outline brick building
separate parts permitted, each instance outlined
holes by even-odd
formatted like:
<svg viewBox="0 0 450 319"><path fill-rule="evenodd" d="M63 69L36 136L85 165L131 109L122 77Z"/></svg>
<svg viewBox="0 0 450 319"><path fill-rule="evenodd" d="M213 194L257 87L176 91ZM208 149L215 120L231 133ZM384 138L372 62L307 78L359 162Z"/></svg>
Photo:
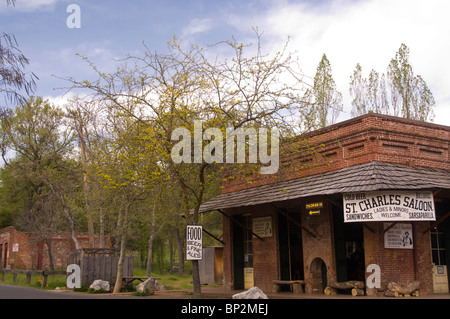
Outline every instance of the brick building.
<svg viewBox="0 0 450 319"><path fill-rule="evenodd" d="M222 194L201 205L201 212L218 211L223 214L224 270L224 282L227 289L246 289L254 285L266 291L272 290L272 280L304 280L306 293L323 293L323 289L329 281L366 280L372 272L368 265L379 265L382 290L391 280L403 285L420 280L420 295L448 291L447 265L450 254L450 180L450 127L376 114L368 114L303 135L280 146L280 168L278 173L270 176L256 175L246 178L237 178L225 183ZM365 289L368 296L377 294L376 289Z"/></svg>
<svg viewBox="0 0 450 319"><path fill-rule="evenodd" d="M15 258L16 267L20 269L49 269L50 265L48 248L46 239L42 236L38 234L18 231L12 226L0 229L0 269L13 269ZM75 244L70 234L66 233L53 236L50 243L52 254L53 262L55 269L67 268L68 262L69 252L75 249ZM77 238L81 248L85 248L89 247L89 239L87 234L77 234ZM105 242L110 247L109 237L105 237ZM14 252L14 245L17 244L18 251Z"/></svg>

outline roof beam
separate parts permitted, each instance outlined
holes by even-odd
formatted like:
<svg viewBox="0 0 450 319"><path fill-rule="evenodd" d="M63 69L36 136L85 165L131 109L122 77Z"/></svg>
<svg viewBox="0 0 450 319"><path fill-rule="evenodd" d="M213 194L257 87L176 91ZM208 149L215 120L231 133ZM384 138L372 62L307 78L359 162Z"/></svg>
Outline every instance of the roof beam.
<svg viewBox="0 0 450 319"><path fill-rule="evenodd" d="M285 209L278 207L272 203L271 204L272 206L276 208L278 212L288 219L288 220L307 232L312 236L315 238L317 238L313 231L310 230L293 219L289 216Z"/></svg>
<svg viewBox="0 0 450 319"><path fill-rule="evenodd" d="M423 231L423 235L424 234L428 232L432 229L436 227L441 223L447 219L449 216L450 218L450 211L448 212L435 222L430 225L430 227L429 227Z"/></svg>
<svg viewBox="0 0 450 319"><path fill-rule="evenodd" d="M239 226L246 231L248 231L253 235L259 239L259 240L264 241L264 239L255 233L250 229L248 228L244 225L234 219L230 216L226 214L222 211L220 210L216 210L218 211L223 215L230 219L231 221Z"/></svg>

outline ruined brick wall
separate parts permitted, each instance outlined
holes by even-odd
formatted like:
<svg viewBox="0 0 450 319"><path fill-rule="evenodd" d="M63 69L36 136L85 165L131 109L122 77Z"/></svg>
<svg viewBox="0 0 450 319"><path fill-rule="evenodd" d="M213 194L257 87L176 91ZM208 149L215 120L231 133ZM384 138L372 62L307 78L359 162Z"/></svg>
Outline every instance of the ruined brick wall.
<svg viewBox="0 0 450 319"><path fill-rule="evenodd" d="M37 234L18 231L12 226L0 229L1 266L10 269L14 267L14 254L11 249L14 243L19 243L19 250L15 255L16 267L20 269L50 269L50 264L48 248L45 238ZM55 269L61 269L67 267L68 253L76 248L70 234L61 234L53 236L51 243L51 247L53 262ZM86 234L79 234L77 237L81 248L89 248L89 240ZM106 247L112 247L108 237L106 238Z"/></svg>

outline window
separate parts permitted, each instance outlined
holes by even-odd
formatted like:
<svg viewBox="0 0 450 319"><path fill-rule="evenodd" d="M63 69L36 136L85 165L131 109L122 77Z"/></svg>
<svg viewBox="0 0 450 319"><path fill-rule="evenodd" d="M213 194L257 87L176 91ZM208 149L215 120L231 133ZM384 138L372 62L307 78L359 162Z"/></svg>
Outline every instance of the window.
<svg viewBox="0 0 450 319"><path fill-rule="evenodd" d="M431 232L432 257L433 266L434 265L446 265L445 247L444 244L444 232L440 230L439 226L434 229Z"/></svg>

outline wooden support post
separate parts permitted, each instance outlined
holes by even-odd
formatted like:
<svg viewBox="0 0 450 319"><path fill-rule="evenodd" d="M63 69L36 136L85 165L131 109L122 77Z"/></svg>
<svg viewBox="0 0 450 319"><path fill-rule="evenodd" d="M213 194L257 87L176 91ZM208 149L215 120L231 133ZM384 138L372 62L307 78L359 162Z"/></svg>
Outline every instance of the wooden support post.
<svg viewBox="0 0 450 319"><path fill-rule="evenodd" d="M44 288L47 286L48 274L46 271L43 271L42 274L42 282L41 287Z"/></svg>

